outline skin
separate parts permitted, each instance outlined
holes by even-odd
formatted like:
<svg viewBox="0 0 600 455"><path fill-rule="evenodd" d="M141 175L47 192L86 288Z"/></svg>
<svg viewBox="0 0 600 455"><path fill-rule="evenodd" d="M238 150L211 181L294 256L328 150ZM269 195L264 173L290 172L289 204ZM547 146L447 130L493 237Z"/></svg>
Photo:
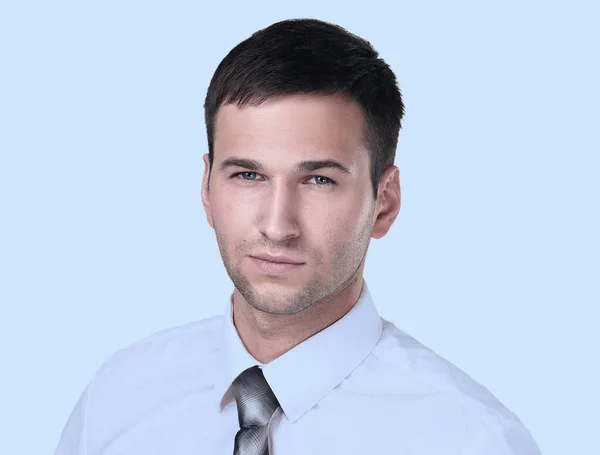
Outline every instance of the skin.
<svg viewBox="0 0 600 455"><path fill-rule="evenodd" d="M261 363L268 363L343 317L355 304L361 292L366 255L371 238L381 238L387 233L397 216L400 208L399 170L395 165L387 168L379 181L377 201L373 197L369 169L370 157L362 142L364 118L358 105L342 96L298 96L271 99L259 106L246 106L241 109L234 105L225 105L219 109L216 120L213 168L209 168L208 154L204 155L205 169L202 186L202 199L208 222L215 232L224 265L234 285L232 300L234 324L248 352ZM288 254L303 263L289 273L276 276L259 271L250 255L267 252ZM342 164L348 172L333 168L298 170L298 163L309 160L334 160ZM256 161L263 167L259 170L246 164L222 168L222 164L235 157Z"/></svg>

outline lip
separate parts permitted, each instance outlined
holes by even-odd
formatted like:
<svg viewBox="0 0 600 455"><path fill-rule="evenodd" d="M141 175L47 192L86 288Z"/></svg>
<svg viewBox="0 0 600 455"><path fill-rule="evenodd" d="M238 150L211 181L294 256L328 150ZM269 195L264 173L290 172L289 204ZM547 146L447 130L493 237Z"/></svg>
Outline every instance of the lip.
<svg viewBox="0 0 600 455"><path fill-rule="evenodd" d="M284 275L291 272L300 267L303 264L288 257L280 256L261 255L259 256L249 256L256 268L261 272L265 274L274 276L279 275ZM283 262L284 258L287 261L296 261L294 262ZM263 259L267 257L277 260Z"/></svg>
<svg viewBox="0 0 600 455"><path fill-rule="evenodd" d="M252 258L275 263L283 263L288 264L299 265L303 263L293 258L293 257L282 254L275 255L266 253L260 253L262 254L251 255Z"/></svg>

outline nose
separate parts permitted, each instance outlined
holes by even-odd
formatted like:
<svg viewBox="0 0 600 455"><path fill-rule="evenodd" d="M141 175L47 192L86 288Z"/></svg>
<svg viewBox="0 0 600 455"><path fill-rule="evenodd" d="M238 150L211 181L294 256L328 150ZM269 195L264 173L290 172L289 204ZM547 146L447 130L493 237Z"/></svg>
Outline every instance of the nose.
<svg viewBox="0 0 600 455"><path fill-rule="evenodd" d="M295 191L283 182L274 183L269 190L265 192L264 197L261 202L263 206L259 209L260 217L259 225L258 227L260 232L274 243L289 240L298 237L300 233L300 227L298 217L298 203Z"/></svg>

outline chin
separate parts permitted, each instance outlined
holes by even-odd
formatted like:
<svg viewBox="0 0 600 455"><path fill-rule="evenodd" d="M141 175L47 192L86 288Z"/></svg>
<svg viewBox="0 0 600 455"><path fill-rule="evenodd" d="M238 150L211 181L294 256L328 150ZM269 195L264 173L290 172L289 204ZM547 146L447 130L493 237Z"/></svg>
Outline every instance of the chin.
<svg viewBox="0 0 600 455"><path fill-rule="evenodd" d="M301 298L297 288L293 289L287 289L283 288L277 284L265 283L264 285L260 284L255 287L253 286L249 296L246 300L250 306L260 311L271 314L278 314L283 315L290 314L294 314L304 309Z"/></svg>

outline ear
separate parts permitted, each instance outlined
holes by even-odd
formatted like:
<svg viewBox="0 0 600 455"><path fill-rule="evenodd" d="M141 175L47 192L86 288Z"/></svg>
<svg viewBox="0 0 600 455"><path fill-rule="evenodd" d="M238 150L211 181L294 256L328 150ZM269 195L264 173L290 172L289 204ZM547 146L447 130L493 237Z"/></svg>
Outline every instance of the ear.
<svg viewBox="0 0 600 455"><path fill-rule="evenodd" d="M399 212L401 204L400 172L397 166L393 165L385 170L380 180L378 191L376 214L376 218L372 230L371 237L377 239L381 238L389 231Z"/></svg>
<svg viewBox="0 0 600 455"><path fill-rule="evenodd" d="M208 223L210 227L214 229L210 204L209 183L210 171L209 155L204 153L203 157L205 168L202 183L201 195L204 208Z"/></svg>

